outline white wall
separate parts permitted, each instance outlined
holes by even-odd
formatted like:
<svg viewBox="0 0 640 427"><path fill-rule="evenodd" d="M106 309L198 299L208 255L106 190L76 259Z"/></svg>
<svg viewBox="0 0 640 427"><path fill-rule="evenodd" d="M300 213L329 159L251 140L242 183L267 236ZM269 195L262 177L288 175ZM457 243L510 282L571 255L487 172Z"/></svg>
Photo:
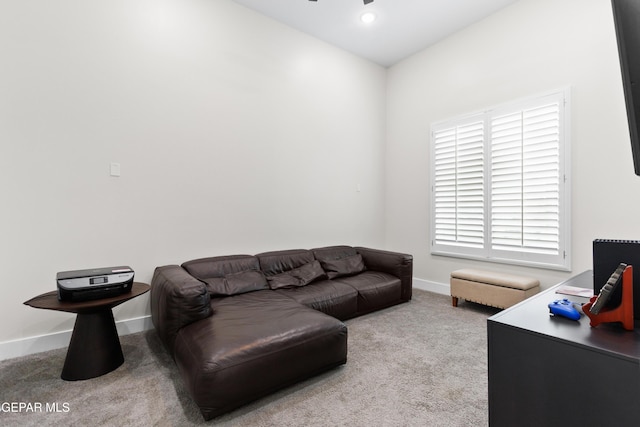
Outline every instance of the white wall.
<svg viewBox="0 0 640 427"><path fill-rule="evenodd" d="M544 288L592 267L592 240L596 238L640 239L640 177L634 176L610 0L523 0L391 68L388 73L386 245L389 249L401 248L414 254L415 263L414 276L427 282L448 283L450 272L455 269L470 266L531 275L540 279ZM571 273L461 260L429 255L429 128L433 122L569 85L572 91L572 218L573 269Z"/></svg>
<svg viewBox="0 0 640 427"><path fill-rule="evenodd" d="M3 344L72 329L73 315L28 308L21 303L40 293L54 290L56 271L121 264L131 264L138 280L149 282L155 266L206 256L341 243L381 246L414 254L417 281L447 284L450 271L465 266L480 266L536 276L547 286L591 267L591 241L595 238L639 239L640 179L633 172L610 4L608 0L523 0L386 70L276 23L227 0L149 0L81 1L11 0L0 3L0 255L3 277L0 281L0 359ZM572 273L466 261L429 255L429 181L428 160L429 127L431 122L567 85L572 87ZM148 315L148 295L115 309L117 321ZM109 177L109 162L121 162L122 177Z"/></svg>
<svg viewBox="0 0 640 427"><path fill-rule="evenodd" d="M21 304L31 297L54 289L57 271L125 264L135 268L137 281L150 282L154 267L199 257L345 243L382 246L384 218L385 69L288 28L228 0L11 0L0 2L0 254L2 277L0 284L0 343L72 329L73 315L30 308ZM148 295L115 308L116 321L148 315ZM121 163L121 177L109 177L109 162Z"/></svg>

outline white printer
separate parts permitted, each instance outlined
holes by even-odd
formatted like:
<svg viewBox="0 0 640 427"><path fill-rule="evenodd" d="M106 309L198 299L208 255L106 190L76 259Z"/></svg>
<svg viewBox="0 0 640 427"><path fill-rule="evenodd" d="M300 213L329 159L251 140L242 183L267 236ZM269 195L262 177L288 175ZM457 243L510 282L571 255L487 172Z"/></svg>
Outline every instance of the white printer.
<svg viewBox="0 0 640 427"><path fill-rule="evenodd" d="M134 278L134 271L128 266L112 267L59 272L58 271L57 276L58 300L62 301L85 301L115 296L131 291Z"/></svg>

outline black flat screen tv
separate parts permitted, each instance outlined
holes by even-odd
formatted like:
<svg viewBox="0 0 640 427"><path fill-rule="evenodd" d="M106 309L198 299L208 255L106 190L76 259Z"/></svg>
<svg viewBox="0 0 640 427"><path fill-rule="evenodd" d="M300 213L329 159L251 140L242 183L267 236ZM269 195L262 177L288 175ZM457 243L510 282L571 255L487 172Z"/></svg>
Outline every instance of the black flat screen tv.
<svg viewBox="0 0 640 427"><path fill-rule="evenodd" d="M635 174L640 176L640 132L638 128L640 122L640 0L612 0L613 14L620 62L631 144Z"/></svg>

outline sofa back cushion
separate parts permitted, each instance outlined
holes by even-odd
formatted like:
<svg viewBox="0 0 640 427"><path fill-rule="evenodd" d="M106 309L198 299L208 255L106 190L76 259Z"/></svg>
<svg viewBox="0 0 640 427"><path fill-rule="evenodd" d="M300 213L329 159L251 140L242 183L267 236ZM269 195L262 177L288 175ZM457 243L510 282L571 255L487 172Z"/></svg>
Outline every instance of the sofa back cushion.
<svg viewBox="0 0 640 427"><path fill-rule="evenodd" d="M230 296L259 290L268 289L268 284L265 277L259 269L259 263L256 257L248 255L234 255L232 256L225 256L205 258L186 262L182 266L185 270L198 279L206 283L207 288L212 296Z"/></svg>
<svg viewBox="0 0 640 427"><path fill-rule="evenodd" d="M331 260L335 260L345 258L351 256L359 254L355 248L350 246L343 245L341 246L331 246L319 248L312 249L315 258L320 261Z"/></svg>
<svg viewBox="0 0 640 427"><path fill-rule="evenodd" d="M348 246L333 246L332 247L318 248L312 250L315 257L321 264L329 279L346 276L354 275L367 270L362 257L355 248Z"/></svg>

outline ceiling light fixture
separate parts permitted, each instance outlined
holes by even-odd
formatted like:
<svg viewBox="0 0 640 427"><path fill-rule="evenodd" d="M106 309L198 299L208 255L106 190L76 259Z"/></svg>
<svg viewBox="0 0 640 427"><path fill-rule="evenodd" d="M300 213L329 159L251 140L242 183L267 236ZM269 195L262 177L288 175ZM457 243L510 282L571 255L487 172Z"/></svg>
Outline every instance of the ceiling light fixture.
<svg viewBox="0 0 640 427"><path fill-rule="evenodd" d="M362 22L366 24L370 24L374 22L375 21L377 17L375 13L371 12L366 12L362 14L360 18Z"/></svg>
<svg viewBox="0 0 640 427"><path fill-rule="evenodd" d="M364 1L364 5L366 5L373 2L375 0L362 0ZM314 2L318 0L308 0L310 1L314 1Z"/></svg>

